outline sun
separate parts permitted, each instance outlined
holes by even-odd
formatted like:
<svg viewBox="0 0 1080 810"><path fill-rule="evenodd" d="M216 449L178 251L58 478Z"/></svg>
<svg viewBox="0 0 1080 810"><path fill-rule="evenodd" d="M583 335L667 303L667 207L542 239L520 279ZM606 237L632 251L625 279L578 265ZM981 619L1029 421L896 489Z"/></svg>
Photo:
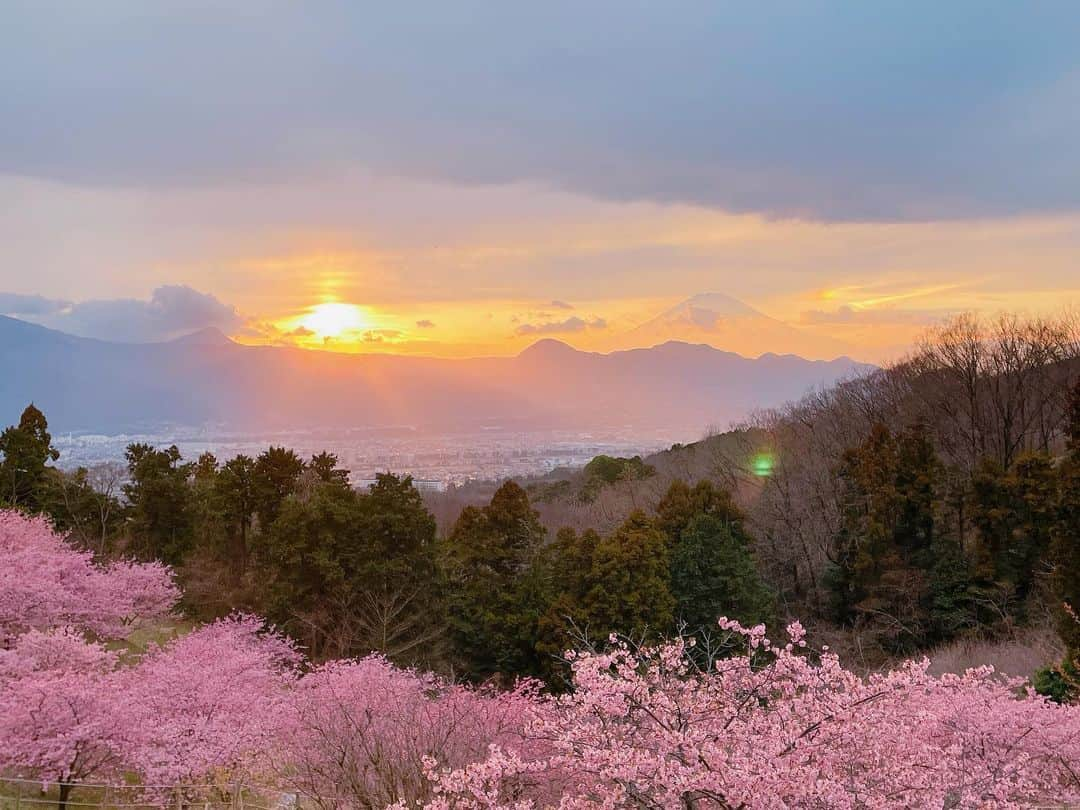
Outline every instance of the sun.
<svg viewBox="0 0 1080 810"><path fill-rule="evenodd" d="M311 307L309 313L299 319L299 325L311 331L319 338L333 338L338 337L345 333L362 330L368 327L368 321L362 308L353 304L335 302L321 304Z"/></svg>

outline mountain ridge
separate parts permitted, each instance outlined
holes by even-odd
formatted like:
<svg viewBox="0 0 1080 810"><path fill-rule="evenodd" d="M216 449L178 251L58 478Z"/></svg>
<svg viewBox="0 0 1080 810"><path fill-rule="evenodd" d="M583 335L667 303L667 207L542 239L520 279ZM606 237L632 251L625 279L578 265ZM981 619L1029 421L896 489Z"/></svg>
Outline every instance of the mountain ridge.
<svg viewBox="0 0 1080 810"><path fill-rule="evenodd" d="M824 361L790 357L752 359L706 346L671 341L664 345L606 353L582 352L558 340L542 339L515 356L455 359L374 354L356 355L283 347L247 346L206 330L164 343L124 344L81 338L11 318L0 318L0 371L6 383L0 391L0 418L10 424L31 399L44 409L55 429L125 432L161 424L190 425L216 424L254 429L412 425L431 431L464 430L493 424L516 430L625 428L629 431L668 429L698 436L708 425L744 418L752 409L776 405L866 368L848 359Z"/></svg>

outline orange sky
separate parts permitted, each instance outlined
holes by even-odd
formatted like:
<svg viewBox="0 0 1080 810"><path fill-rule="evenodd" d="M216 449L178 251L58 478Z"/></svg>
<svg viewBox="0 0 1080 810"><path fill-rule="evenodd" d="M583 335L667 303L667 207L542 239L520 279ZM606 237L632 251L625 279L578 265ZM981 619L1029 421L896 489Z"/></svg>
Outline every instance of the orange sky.
<svg viewBox="0 0 1080 810"><path fill-rule="evenodd" d="M530 185L450 186L361 174L326 180L317 190L279 186L175 189L160 192L126 189L91 190L45 181L0 177L0 188L16 187L23 203L0 223L10 268L35 267L34 274L5 270L1 292L39 294L76 301L127 297L145 300L161 284L186 284L236 308L242 323L233 333L241 342L290 344L343 351L382 351L459 356L512 353L547 335L581 348L605 351L635 345L630 330L697 292L723 292L806 333L805 356L834 357L838 341L847 354L871 361L894 356L929 324L960 310L1054 312L1080 301L1080 215L1024 216L900 223L834 223L733 214L682 204L604 201ZM309 323L313 307L332 302L355 306L354 316L334 325ZM44 221L65 239L44 238ZM773 346L738 347L742 352L761 353Z"/></svg>

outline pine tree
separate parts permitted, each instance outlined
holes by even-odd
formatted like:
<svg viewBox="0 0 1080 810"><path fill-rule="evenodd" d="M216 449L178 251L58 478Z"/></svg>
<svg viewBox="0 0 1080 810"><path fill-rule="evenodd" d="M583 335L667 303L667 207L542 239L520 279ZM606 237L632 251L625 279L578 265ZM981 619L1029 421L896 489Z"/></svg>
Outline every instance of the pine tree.
<svg viewBox="0 0 1080 810"><path fill-rule="evenodd" d="M0 463L0 505L18 507L31 512L40 511L43 497L42 489L46 482L48 463L59 459L59 453L52 445L47 421L43 413L31 403L22 412L18 425L7 427L0 436L0 453L4 457Z"/></svg>
<svg viewBox="0 0 1080 810"><path fill-rule="evenodd" d="M545 531L524 490L511 480L503 484L495 493L489 505L482 508L465 507L443 546L442 558L446 579L449 621L456 654L465 670L474 679L483 679L499 674L506 676L536 673L540 667L535 647L536 626L542 606L535 601L539 593L533 568L545 536Z"/></svg>
<svg viewBox="0 0 1080 810"><path fill-rule="evenodd" d="M590 635L595 639L603 639L613 633L625 635L639 639L654 640L669 633L673 625L675 604L669 585L670 572L666 537L641 510L634 512L611 534L601 539L595 548L588 592L584 599L584 612Z"/></svg>

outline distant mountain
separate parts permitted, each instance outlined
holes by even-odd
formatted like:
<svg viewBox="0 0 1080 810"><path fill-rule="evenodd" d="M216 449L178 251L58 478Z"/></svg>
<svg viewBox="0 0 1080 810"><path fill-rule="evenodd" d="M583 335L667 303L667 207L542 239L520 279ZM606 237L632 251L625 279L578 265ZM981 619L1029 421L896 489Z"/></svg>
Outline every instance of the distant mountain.
<svg viewBox="0 0 1080 810"><path fill-rule="evenodd" d="M458 360L380 355L352 355L292 348L243 346L211 329L166 343L122 344L81 338L0 316L0 424L12 423L29 400L39 404L58 431L130 432L174 425L216 424L248 430L317 427L383 427L408 425L426 431L466 430L489 426L522 429L625 427L627 431L664 427L697 435L709 424L723 425L757 407L777 404L864 368L847 358L813 362L792 355L766 355L754 360L703 345L669 342L650 348L604 354L581 352L555 340L541 340L517 356Z"/></svg>
<svg viewBox="0 0 1080 810"><path fill-rule="evenodd" d="M704 293L692 297L627 333L626 337L638 345L653 345L671 340L693 343L701 343L749 357L756 357L768 351L799 354L805 356L832 358L850 353L853 348L837 340L809 333L768 316L732 297L721 293Z"/></svg>

